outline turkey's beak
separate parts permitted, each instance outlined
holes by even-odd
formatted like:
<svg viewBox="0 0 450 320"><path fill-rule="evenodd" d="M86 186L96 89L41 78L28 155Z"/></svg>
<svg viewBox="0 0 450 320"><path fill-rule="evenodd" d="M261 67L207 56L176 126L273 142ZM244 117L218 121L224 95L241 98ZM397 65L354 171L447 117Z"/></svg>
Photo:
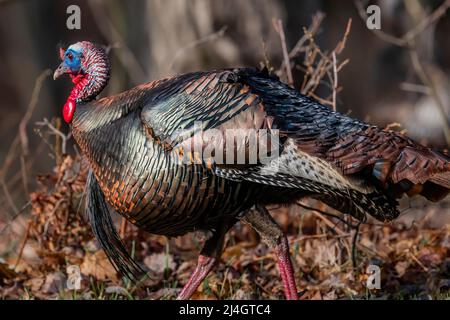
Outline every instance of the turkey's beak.
<svg viewBox="0 0 450 320"><path fill-rule="evenodd" d="M64 63L65 62L61 63L55 71L53 75L53 79L55 80L63 74L67 73L68 72L68 68L64 65Z"/></svg>

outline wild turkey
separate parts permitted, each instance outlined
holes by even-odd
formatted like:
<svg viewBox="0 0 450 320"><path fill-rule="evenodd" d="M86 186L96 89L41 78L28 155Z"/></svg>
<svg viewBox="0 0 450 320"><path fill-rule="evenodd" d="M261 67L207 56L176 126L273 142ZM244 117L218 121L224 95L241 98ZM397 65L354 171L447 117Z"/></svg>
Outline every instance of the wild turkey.
<svg viewBox="0 0 450 320"><path fill-rule="evenodd" d="M97 96L107 84L110 74L110 65L106 52L100 47L84 40L59 51L62 62L54 74L54 79L67 72L75 85L63 109L64 120L71 125L73 136L90 163L91 173L88 182L88 212L94 233L113 264L121 273L135 279L142 271L139 265L129 256L116 231L109 210L115 210L138 227L151 233L174 237L196 230L207 230L213 235L206 241L198 260L198 266L177 298L188 299L217 262L221 252L225 234L239 219L251 225L275 251L287 299L297 299L297 290L286 237L265 208L268 204L290 204L305 196L317 199L338 210L364 220L367 214L383 221L394 219L399 215L396 198L420 194L433 201L442 200L450 191L450 165L448 156L423 146L396 132L381 129L333 111L293 89L266 72L248 68L191 73L143 84L120 94L96 100ZM226 135L234 129L243 129L247 132L258 132L255 141L246 135L243 140L227 140ZM262 154L252 149L256 140L258 146L268 146L268 151ZM239 154L244 156L244 163L237 161Z"/></svg>

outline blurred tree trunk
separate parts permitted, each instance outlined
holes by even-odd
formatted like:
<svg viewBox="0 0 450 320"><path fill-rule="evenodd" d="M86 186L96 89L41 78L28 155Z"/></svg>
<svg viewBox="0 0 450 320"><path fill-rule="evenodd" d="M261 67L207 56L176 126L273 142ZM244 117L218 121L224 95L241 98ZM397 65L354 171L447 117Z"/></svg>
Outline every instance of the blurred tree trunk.
<svg viewBox="0 0 450 320"><path fill-rule="evenodd" d="M281 2L272 0L224 1L192 0L194 1L175 0L169 1L155 0L147 2L147 25L149 49L150 51L147 72L156 78L175 73L191 71L202 69L236 66L246 64L254 65L263 60L263 41L271 44L267 46L269 55L276 58L280 57L278 38L272 27L272 18L286 18ZM227 28L223 36L210 37L223 27Z"/></svg>

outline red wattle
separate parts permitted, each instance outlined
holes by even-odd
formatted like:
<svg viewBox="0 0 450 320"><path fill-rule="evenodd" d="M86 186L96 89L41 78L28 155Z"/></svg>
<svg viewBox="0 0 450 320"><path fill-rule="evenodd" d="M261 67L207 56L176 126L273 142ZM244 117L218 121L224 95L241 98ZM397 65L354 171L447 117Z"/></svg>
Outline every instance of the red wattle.
<svg viewBox="0 0 450 320"><path fill-rule="evenodd" d="M70 124L73 118L76 107L76 100L80 92L86 84L87 80L87 77L83 75L79 75L75 76L71 75L72 81L76 85L72 90L63 108L63 117L66 123Z"/></svg>
<svg viewBox="0 0 450 320"><path fill-rule="evenodd" d="M70 124L72 120L75 111L76 105L76 104L74 100L69 98L66 102L63 108L63 117L66 123Z"/></svg>
<svg viewBox="0 0 450 320"><path fill-rule="evenodd" d="M78 75L70 75L75 86L72 90L63 108L63 117L66 123L71 124L75 111L76 107L76 101L83 89L86 85L88 81L88 77L84 74L80 74Z"/></svg>

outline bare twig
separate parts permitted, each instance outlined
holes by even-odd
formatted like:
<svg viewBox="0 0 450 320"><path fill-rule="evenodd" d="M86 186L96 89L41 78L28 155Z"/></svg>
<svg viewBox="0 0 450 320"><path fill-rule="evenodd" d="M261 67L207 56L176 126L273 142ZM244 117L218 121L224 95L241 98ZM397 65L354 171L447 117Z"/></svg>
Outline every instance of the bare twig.
<svg viewBox="0 0 450 320"><path fill-rule="evenodd" d="M318 32L321 24L325 18L325 14L320 11L313 15L311 24L307 30L304 34L298 41L294 47L289 54L289 58L291 59L297 56L300 52L304 52L304 46L305 42L309 39L309 35L315 36Z"/></svg>
<svg viewBox="0 0 450 320"><path fill-rule="evenodd" d="M107 15L105 8L101 2L97 0L90 0L88 2L94 17L95 22L105 38L107 39L110 44L114 44L116 46L120 45L120 50L116 51L118 57L123 66L125 67L132 81L136 84L143 82L147 79L147 76L132 52L125 43L122 37L112 22Z"/></svg>
<svg viewBox="0 0 450 320"><path fill-rule="evenodd" d="M338 60L338 56L344 49L351 29L352 19L348 20L344 34L342 38L336 45L334 49L331 53L324 53L315 42L314 37L318 31L325 15L320 12L313 16L313 20L311 25L308 29L303 28L304 34L286 57L287 49L284 49L285 41L283 41L283 34L280 28L280 21L274 21L275 28L280 35L283 52L283 62L277 72L278 75L285 75L289 83L292 73L290 68L295 68L301 70L304 74L303 80L300 89L301 93L314 98L323 104L332 107L335 111L337 107L337 95L341 89L338 84L338 74L341 70L349 61L348 59L344 60L341 64ZM315 92L321 84L330 89L331 93L329 97L325 98L317 96ZM297 65L295 60L290 61L289 59L297 59L303 53L303 64Z"/></svg>
<svg viewBox="0 0 450 320"><path fill-rule="evenodd" d="M356 227L354 231L354 234L352 240L352 260L353 268L356 268L357 266L357 246L358 236L360 232L360 230L361 222L359 222Z"/></svg>
<svg viewBox="0 0 450 320"><path fill-rule="evenodd" d="M300 202L297 202L296 204L301 207L307 210L312 211L316 211L326 216L337 219L346 225L347 225L352 228L356 228L358 226L352 224L341 217L337 215L321 210L317 208L310 207Z"/></svg>
<svg viewBox="0 0 450 320"><path fill-rule="evenodd" d="M447 10L450 8L450 0L446 0L434 11L428 16L424 19L416 26L405 34L402 38L408 43L413 40L420 34L428 28L433 25L445 15Z"/></svg>
<svg viewBox="0 0 450 320"><path fill-rule="evenodd" d="M30 206L31 206L31 201L28 201L19 211L14 214L14 215L2 229L1 231L0 229L0 235L1 235L10 227L12 222L16 219Z"/></svg>
<svg viewBox="0 0 450 320"><path fill-rule="evenodd" d="M16 262L14 266L14 269L16 269L22 257L25 246L29 237L31 225L32 225L32 221L33 220L29 219L24 237L21 243L18 256Z"/></svg>
<svg viewBox="0 0 450 320"><path fill-rule="evenodd" d="M325 223L330 229L334 231L339 235L341 236L345 234L346 233L335 224L331 221L325 216L321 214L318 210L314 209L312 212L314 215L320 219L325 222Z"/></svg>
<svg viewBox="0 0 450 320"><path fill-rule="evenodd" d="M392 44L399 46L405 46L406 44L404 40L404 39L396 37L387 33L386 33L380 29L372 29L373 33L381 39ZM359 15L364 22L367 21L368 18L366 13L365 8L367 4L365 1L362 1L354 0L354 3L357 9Z"/></svg>
<svg viewBox="0 0 450 320"><path fill-rule="evenodd" d="M448 119L445 111L445 107L438 93L435 85L432 79L428 74L425 68L418 55L417 50L411 48L409 52L414 69L416 73L422 82L428 89L430 91L430 95L435 102L441 118L443 126L442 127L445 137L448 146L450 146L450 127L447 119Z"/></svg>
<svg viewBox="0 0 450 320"><path fill-rule="evenodd" d="M340 54L345 48L347 40L351 30L352 23L352 19L350 17L349 20L347 22L346 28L342 39L339 41L334 50L335 54Z"/></svg>
<svg viewBox="0 0 450 320"><path fill-rule="evenodd" d="M174 56L169 64L169 70L172 71L176 61L187 51L204 44L210 42L214 41L224 36L225 33L228 28L228 26L224 26L217 31L202 38L196 40L177 50Z"/></svg>
<svg viewBox="0 0 450 320"><path fill-rule="evenodd" d="M336 110L336 98L338 86L338 79L337 64L336 53L334 52L332 52L333 64L333 76L334 74L333 81L333 89L332 96L333 94L332 103L332 107L335 112Z"/></svg>
<svg viewBox="0 0 450 320"><path fill-rule="evenodd" d="M411 92L424 94L426 95L430 95L431 92L430 89L422 84L406 83L402 83L401 82L400 87L402 90Z"/></svg>
<svg viewBox="0 0 450 320"><path fill-rule="evenodd" d="M273 19L273 25L275 30L278 34L280 38L282 49L284 64L284 65L286 72L288 84L292 87L293 87L294 83L292 73L289 56L286 43L285 35L282 22L280 19L276 20L277 19Z"/></svg>
<svg viewBox="0 0 450 320"><path fill-rule="evenodd" d="M321 233L323 234L306 235L293 239L290 241L289 242L292 246L292 244L307 240L316 239L326 238L330 236L329 233ZM350 237L353 235L351 233L347 233L342 235L336 235L332 237L337 239L341 238L345 238Z"/></svg>
<svg viewBox="0 0 450 320"><path fill-rule="evenodd" d="M450 127L443 103L439 96L436 87L419 57L416 46L415 38L418 36L429 27L434 24L445 15L450 6L450 0L445 0L438 8L425 18L416 26L401 37L396 37L377 29L371 30L383 40L395 45L408 48L412 65L417 75L428 90L431 97L435 102L441 117L443 126L443 131L447 145L450 145ZM354 2L362 19L366 21L367 17L363 2L354 0Z"/></svg>
<svg viewBox="0 0 450 320"><path fill-rule="evenodd" d="M12 198L5 181L3 180L5 179L1 179L0 182L2 186L5 197L9 205L13 210L16 215L19 211Z"/></svg>
<svg viewBox="0 0 450 320"><path fill-rule="evenodd" d="M63 159L63 155L65 152L66 151L63 152L63 142L61 137L62 136L57 134L56 136L55 134L55 150L56 164L59 165L62 163ZM61 127L62 125L60 116L55 119L55 128L59 131L61 131Z"/></svg>
<svg viewBox="0 0 450 320"><path fill-rule="evenodd" d="M47 118L44 118L43 121L36 122L36 124L40 127L46 127L49 129L50 133L61 138L61 150L62 154L66 154L66 150L67 142L71 137L72 135L70 131L67 135L62 132L56 128L49 122Z"/></svg>
<svg viewBox="0 0 450 320"><path fill-rule="evenodd" d="M410 249L408 252L407 252L410 257L426 272L430 271L429 270L413 253Z"/></svg>
<svg viewBox="0 0 450 320"><path fill-rule="evenodd" d="M450 6L450 0L446 0L433 12L412 29L402 36L398 37L392 35L385 32L380 29L372 29L373 33L381 39L392 44L403 47L408 47L410 42L416 38L417 36L444 16L447 10ZM354 2L359 14L363 21L366 21L368 17L365 10L365 6L367 5L367 1L361 1L355 0Z"/></svg>
<svg viewBox="0 0 450 320"><path fill-rule="evenodd" d="M27 110L19 125L19 129L8 150L0 172L0 183L7 203L12 209L14 213L12 221L24 210L19 210L15 204L5 179L11 165L16 161L16 157L20 155L20 177L21 175L25 194L28 194L28 176L27 172L29 167L26 161L26 157L29 153L29 143L26 130L29 122L36 107L41 89L44 81L51 73L50 68L42 72L35 81L35 85L32 94ZM8 180L9 184L12 180ZM2 232L6 229L4 228Z"/></svg>
<svg viewBox="0 0 450 320"><path fill-rule="evenodd" d="M31 99L26 112L19 125L19 134L21 145L23 155L29 155L29 142L27 132L26 133L27 126L36 107L41 89L43 84L44 80L52 74L52 70L46 69L36 79L34 88L32 94Z"/></svg>
<svg viewBox="0 0 450 320"><path fill-rule="evenodd" d="M36 107L41 89L43 84L44 80L52 74L52 70L46 69L39 75L35 82L35 85L32 94L31 99L26 112L19 125L19 134L21 145L21 159L20 157L21 168L22 180L24 187L25 194L28 194L28 176L26 166L26 158L29 154L29 142L27 132L27 126L29 122Z"/></svg>
<svg viewBox="0 0 450 320"><path fill-rule="evenodd" d="M15 138L13 140L9 148L4 161L2 167L0 171L0 180L3 180L7 172L10 167L14 162L16 154L15 154L20 141L18 140L20 139L18 133Z"/></svg>

